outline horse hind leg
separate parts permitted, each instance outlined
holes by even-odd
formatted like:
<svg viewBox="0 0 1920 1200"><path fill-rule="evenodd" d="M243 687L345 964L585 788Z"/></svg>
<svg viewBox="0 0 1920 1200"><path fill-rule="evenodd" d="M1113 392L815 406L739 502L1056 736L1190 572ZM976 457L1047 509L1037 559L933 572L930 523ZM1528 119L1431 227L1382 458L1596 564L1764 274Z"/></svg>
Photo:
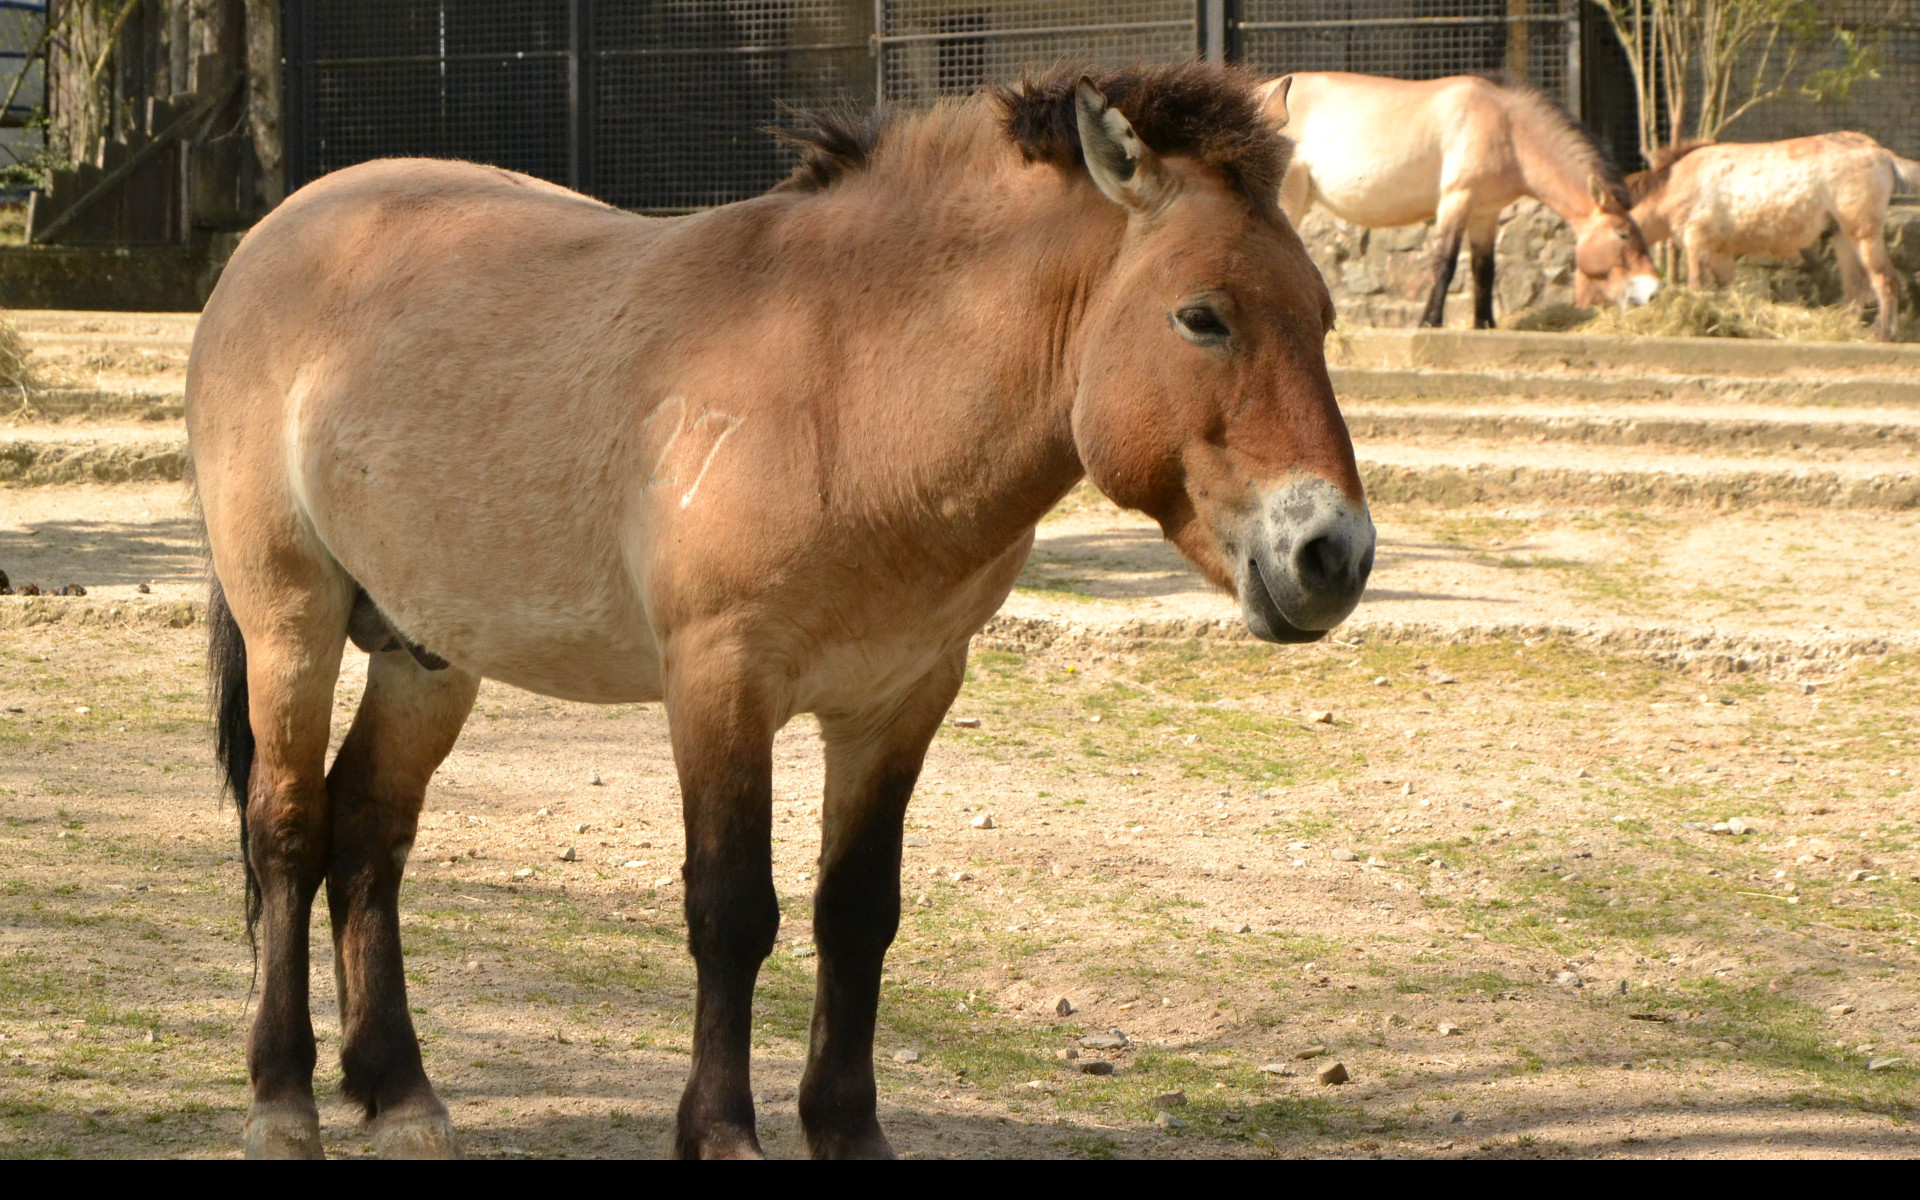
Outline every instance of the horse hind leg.
<svg viewBox="0 0 1920 1200"><path fill-rule="evenodd" d="M371 1121L374 1149L382 1158L450 1158L461 1153L447 1113L426 1077L407 1002L397 900L429 778L452 748L474 702L479 678L456 668L429 670L404 646L371 654L365 693L326 781L332 819L326 878L342 1024L343 1094L362 1105Z"/></svg>
<svg viewBox="0 0 1920 1200"><path fill-rule="evenodd" d="M1467 240L1470 247L1475 309L1475 329L1491 329L1495 327L1495 253L1498 230L1498 216L1497 211L1491 218L1477 219L1469 227Z"/></svg>
<svg viewBox="0 0 1920 1200"><path fill-rule="evenodd" d="M900 909L900 872L904 815L928 746L964 678L964 647L919 684L904 706L889 705L881 719L822 717L827 769L820 873L815 895L815 939L819 954L816 995L807 1062L797 1104L810 1151L815 1158L890 1158L895 1155L877 1120L877 1095L873 1064L873 1043L883 959L897 931Z"/></svg>
<svg viewBox="0 0 1920 1200"><path fill-rule="evenodd" d="M1467 198L1463 193L1443 197L1434 229L1431 272L1432 286L1420 323L1422 327L1438 328L1444 324L1444 313L1447 296L1457 269L1460 250L1466 232Z"/></svg>
<svg viewBox="0 0 1920 1200"><path fill-rule="evenodd" d="M296 554L260 555L247 571L237 555L220 555L223 539L214 537L216 566L222 568L208 616L214 629L214 671L223 755L241 805L243 853L248 878L249 922L259 960L259 1002L246 1049L252 1096L244 1133L247 1156L255 1158L322 1158L312 1082L316 1051L310 1013L308 945L312 900L323 878L329 841L325 757L350 593L343 579L323 561Z"/></svg>
<svg viewBox="0 0 1920 1200"><path fill-rule="evenodd" d="M1874 337L1881 341L1893 341L1898 321L1898 284L1882 233L1878 227L1871 227L1863 232L1842 229L1835 232L1834 245L1848 300L1863 304L1869 291L1879 307L1874 324Z"/></svg>

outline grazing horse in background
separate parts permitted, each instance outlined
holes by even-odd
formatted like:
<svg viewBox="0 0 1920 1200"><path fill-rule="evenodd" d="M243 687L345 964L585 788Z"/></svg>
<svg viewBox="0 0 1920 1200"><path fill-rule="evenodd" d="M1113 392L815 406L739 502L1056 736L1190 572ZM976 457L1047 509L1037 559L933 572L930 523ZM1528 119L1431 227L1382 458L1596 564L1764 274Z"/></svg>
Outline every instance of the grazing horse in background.
<svg viewBox="0 0 1920 1200"><path fill-rule="evenodd" d="M1884 341L1894 338L1898 313L1898 285L1883 235L1890 198L1896 188L1920 191L1920 163L1897 156L1864 133L1836 132L1766 143L1684 142L1658 153L1651 167L1628 178L1634 216L1651 244L1671 237L1685 251L1689 287L1724 287L1732 281L1735 256L1750 254L1789 259L1817 241L1829 227L1837 229L1833 245L1847 300L1863 305L1871 296L1878 304L1874 335Z"/></svg>
<svg viewBox="0 0 1920 1200"><path fill-rule="evenodd" d="M484 677L575 702L664 701L683 800L685 911L698 980L690 1066L672 1140L680 1156L758 1155L749 1066L752 991L781 919L770 864L772 740L794 714L818 714L827 768L815 908L818 990L798 1108L812 1154L885 1157L871 1057L883 957L897 929L903 817L927 748L961 684L969 642L1013 587L1042 516L1084 476L1120 504L1146 512L1212 581L1236 594L1251 632L1272 642L1312 642L1349 615L1369 577L1376 538L1322 353L1334 311L1324 283L1275 202L1287 150L1263 117L1252 78L1192 63L1042 77L869 127L822 118L805 133L796 174L768 195L681 218L642 218L506 170L442 161L381 160L328 175L287 200L245 238L206 305L190 359L186 417L214 569L211 664L222 761L237 796L263 972L249 1045L248 1152L266 1157L318 1155L307 943L312 898L326 884L340 985L343 1093L364 1106L382 1154L453 1155L458 1142L423 1068L406 998L396 897L428 780L454 743ZM331 768L326 763L333 690L347 639L371 653L366 691Z"/></svg>
<svg viewBox="0 0 1920 1200"><path fill-rule="evenodd" d="M1495 243L1502 209L1523 196L1534 196L1571 224L1577 238L1575 296L1581 306L1643 304L1659 289L1658 277L1617 175L1587 135L1544 95L1470 75L1416 81L1343 73L1296 73L1262 85L1270 117L1295 146L1282 189L1282 207L1296 226L1315 202L1342 219L1373 229L1435 220L1432 287L1421 324L1440 327L1463 238L1471 246L1476 328L1492 328Z"/></svg>

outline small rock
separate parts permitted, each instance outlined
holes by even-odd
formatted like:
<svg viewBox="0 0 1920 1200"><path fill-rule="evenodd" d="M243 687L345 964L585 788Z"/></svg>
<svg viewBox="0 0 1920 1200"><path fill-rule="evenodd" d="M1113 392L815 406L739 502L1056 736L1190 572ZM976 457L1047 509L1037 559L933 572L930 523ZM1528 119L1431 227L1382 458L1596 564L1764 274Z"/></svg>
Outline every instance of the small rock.
<svg viewBox="0 0 1920 1200"><path fill-rule="evenodd" d="M929 895L925 893L921 893L916 896L914 903L918 907L931 907L932 902Z"/></svg>
<svg viewBox="0 0 1920 1200"><path fill-rule="evenodd" d="M1854 1005L1847 1003L1838 1003L1827 1008L1826 1013L1833 1018L1853 1014L1856 1010Z"/></svg>
<svg viewBox="0 0 1920 1200"><path fill-rule="evenodd" d="M908 835L903 840L903 845L908 848L924 848L930 845L929 839L923 836L915 835Z"/></svg>
<svg viewBox="0 0 1920 1200"><path fill-rule="evenodd" d="M91 712L90 707L82 705L74 707L74 712L79 715L85 715ZM1860 874L1864 875L1866 873L1862 872Z"/></svg>
<svg viewBox="0 0 1920 1200"><path fill-rule="evenodd" d="M1865 882L1869 877L1871 872L1864 869L1852 871L1847 877L1847 882ZM76 709L77 712L86 710L83 709Z"/></svg>
<svg viewBox="0 0 1920 1200"><path fill-rule="evenodd" d="M605 785L600 775L596 772L590 781L590 786L601 787Z"/></svg>
<svg viewBox="0 0 1920 1200"><path fill-rule="evenodd" d="M1732 833L1733 831L1729 823L1725 822L1716 822L1710 828L1710 832L1720 835L1727 835Z"/></svg>
<svg viewBox="0 0 1920 1200"><path fill-rule="evenodd" d="M1460 1036L1464 1032L1461 1027L1447 1022L1441 1022L1436 1027L1436 1032L1442 1036Z"/></svg>
<svg viewBox="0 0 1920 1200"><path fill-rule="evenodd" d="M144 1036L144 1041L148 1044L159 1044L160 1038L156 1030L149 1029Z"/></svg>
<svg viewBox="0 0 1920 1200"><path fill-rule="evenodd" d="M673 876L664 876L655 880L653 885L656 889L668 887L673 884L674 880Z"/></svg>
<svg viewBox="0 0 1920 1200"><path fill-rule="evenodd" d="M140 594L151 594L151 587L145 583L141 583L136 586L136 592Z"/></svg>
<svg viewBox="0 0 1920 1200"><path fill-rule="evenodd" d="M1757 827L1743 818L1735 817L1726 821L1730 833L1737 836L1741 836L1757 832Z"/></svg>
<svg viewBox="0 0 1920 1200"><path fill-rule="evenodd" d="M37 596L41 594L41 590L36 584L30 583L26 583L18 586L15 590L15 594L22 596Z"/></svg>
<svg viewBox="0 0 1920 1200"><path fill-rule="evenodd" d="M548 817L552 815L551 809L547 807L540 807L535 814L536 817Z"/></svg>
<svg viewBox="0 0 1920 1200"><path fill-rule="evenodd" d="M1553 978L1553 983L1558 986L1574 988L1583 987L1583 982L1576 972L1568 970L1563 970L1556 973Z"/></svg>
<svg viewBox="0 0 1920 1200"><path fill-rule="evenodd" d="M1887 1071L1905 1061L1899 1057L1879 1057L1871 1060L1866 1068L1871 1072Z"/></svg>
<svg viewBox="0 0 1920 1200"><path fill-rule="evenodd" d="M1055 998L1050 1005L1054 1013L1062 1017L1068 1016L1077 1010L1069 998L1063 995Z"/></svg>
<svg viewBox="0 0 1920 1200"><path fill-rule="evenodd" d="M813 957L817 954L816 947L809 945L803 945L794 947L791 953L792 957L801 959Z"/></svg>
<svg viewBox="0 0 1920 1200"><path fill-rule="evenodd" d="M575 862L579 861L579 855L574 847L568 846L563 849L557 857L560 861L567 862Z"/></svg>
<svg viewBox="0 0 1920 1200"><path fill-rule="evenodd" d="M627 860L621 865L625 868L637 868L646 866L645 860Z"/></svg>
<svg viewBox="0 0 1920 1200"><path fill-rule="evenodd" d="M1055 1051L1055 1058L1063 1062L1070 1062L1079 1059L1079 1052L1077 1048L1070 1047Z"/></svg>
<svg viewBox="0 0 1920 1200"><path fill-rule="evenodd" d="M1186 1128L1187 1123L1173 1117L1168 1113L1162 1112L1156 1115L1154 1123L1158 1128L1174 1130Z"/></svg>
<svg viewBox="0 0 1920 1200"><path fill-rule="evenodd" d="M1316 1077L1322 1085L1331 1086L1343 1084L1350 1082L1350 1076L1343 1063L1337 1061L1327 1065L1319 1070Z"/></svg>
<svg viewBox="0 0 1920 1200"><path fill-rule="evenodd" d="M989 813L981 813L970 820L971 828L982 830L990 830L995 828L994 817Z"/></svg>
<svg viewBox="0 0 1920 1200"><path fill-rule="evenodd" d="M1328 1052L1327 1047L1323 1044L1314 1044L1306 1047L1295 1053L1294 1058L1301 1061L1309 1060L1323 1056Z"/></svg>
<svg viewBox="0 0 1920 1200"><path fill-rule="evenodd" d="M530 878L535 874L532 868L520 868L513 873L514 878L521 879Z"/></svg>
<svg viewBox="0 0 1920 1200"><path fill-rule="evenodd" d="M1235 926L1231 927L1230 932L1236 934L1248 934L1252 932L1252 928L1250 924L1246 923L1242 923Z"/></svg>
<svg viewBox="0 0 1920 1200"><path fill-rule="evenodd" d="M1164 1110L1185 1106L1189 1100L1182 1089L1156 1095L1152 1098L1151 1103L1154 1108Z"/></svg>
<svg viewBox="0 0 1920 1200"><path fill-rule="evenodd" d="M1590 773L1586 768L1582 767L1575 771L1575 778L1580 779L1590 778Z"/></svg>
<svg viewBox="0 0 1920 1200"><path fill-rule="evenodd" d="M1079 1045L1084 1048L1095 1050L1111 1050L1124 1048L1129 1044L1129 1040L1124 1034L1116 1033L1088 1035L1079 1039Z"/></svg>
<svg viewBox="0 0 1920 1200"><path fill-rule="evenodd" d="M1448 1119L1448 1123L1453 1124L1461 1124L1466 1122L1466 1115L1461 1111L1455 1111Z"/></svg>
<svg viewBox="0 0 1920 1200"><path fill-rule="evenodd" d="M1356 861L1360 858L1356 853L1348 849L1340 848L1332 851L1331 856L1335 861L1350 862Z"/></svg>
<svg viewBox="0 0 1920 1200"><path fill-rule="evenodd" d="M1334 714L1330 711L1312 711L1307 714L1307 721L1311 724L1323 724L1332 725L1334 721Z"/></svg>
<svg viewBox="0 0 1920 1200"><path fill-rule="evenodd" d="M1114 1065L1110 1062L1103 1060L1089 1060L1077 1060L1076 1069L1082 1074L1098 1076L1109 1076L1114 1074Z"/></svg>
<svg viewBox="0 0 1920 1200"><path fill-rule="evenodd" d="M967 717L961 717L957 718L953 718L951 722L955 726L961 728L977 729L981 727L981 721L979 718Z"/></svg>
<svg viewBox="0 0 1920 1200"><path fill-rule="evenodd" d="M1282 1077L1292 1077L1296 1074L1292 1067L1283 1063L1274 1062L1263 1064L1257 1068L1260 1073Z"/></svg>
<svg viewBox="0 0 1920 1200"><path fill-rule="evenodd" d="M902 1049L894 1053L893 1060L900 1064L913 1064L921 1061L921 1055L919 1051L910 1049Z"/></svg>

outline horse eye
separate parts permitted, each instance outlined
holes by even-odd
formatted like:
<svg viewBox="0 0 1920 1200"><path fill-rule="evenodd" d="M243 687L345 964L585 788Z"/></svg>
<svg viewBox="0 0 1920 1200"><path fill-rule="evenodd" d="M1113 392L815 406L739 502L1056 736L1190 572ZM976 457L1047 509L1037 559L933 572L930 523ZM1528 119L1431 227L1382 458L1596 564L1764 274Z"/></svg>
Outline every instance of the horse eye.
<svg viewBox="0 0 1920 1200"><path fill-rule="evenodd" d="M1231 335L1227 326L1216 311L1208 305L1194 304L1178 309L1172 316L1172 321L1177 331L1190 340L1203 344L1216 344L1228 340Z"/></svg>
<svg viewBox="0 0 1920 1200"><path fill-rule="evenodd" d="M1623 229L1621 230L1616 230L1616 239L1623 241L1631 240L1629 231Z"/></svg>

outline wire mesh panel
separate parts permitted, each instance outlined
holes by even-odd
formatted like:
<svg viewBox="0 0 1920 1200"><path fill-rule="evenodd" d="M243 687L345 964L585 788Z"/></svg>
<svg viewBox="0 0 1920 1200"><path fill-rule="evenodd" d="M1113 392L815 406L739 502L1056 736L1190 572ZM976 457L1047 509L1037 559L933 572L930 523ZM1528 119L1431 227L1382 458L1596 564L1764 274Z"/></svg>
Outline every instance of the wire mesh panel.
<svg viewBox="0 0 1920 1200"><path fill-rule="evenodd" d="M1275 75L1297 70L1342 71L1416 79L1462 74L1498 75L1531 83L1577 112L1578 105L1578 16L1573 0L1244 0L1238 34L1241 59L1250 65Z"/></svg>
<svg viewBox="0 0 1920 1200"><path fill-rule="evenodd" d="M1200 29L1193 0L884 0L879 5L879 98L888 103L925 104L940 96L972 92L985 84L1013 79L1024 69L1066 60L1108 66L1135 61L1172 60L1194 55Z"/></svg>
<svg viewBox="0 0 1920 1200"><path fill-rule="evenodd" d="M1824 37L1804 49L1793 76L1777 97L1750 110L1725 130L1721 140L1746 142L1775 140L1837 130L1863 131L1902 156L1920 158L1920 3L1915 0L1833 0L1827 18L1878 50L1875 78L1861 80L1842 96L1822 102L1801 87L1819 77L1817 73L1841 67L1845 53L1838 43ZM1759 66L1756 53L1737 70L1732 95L1734 107L1749 94ZM1773 78L1784 55L1778 48L1773 56Z"/></svg>
<svg viewBox="0 0 1920 1200"><path fill-rule="evenodd" d="M812 108L870 98L872 5L839 0L678 0L664 3L600 3L595 7L592 30L592 191L616 204L641 210L680 210L737 200L760 193L791 169L795 156L763 130L780 119L780 103Z"/></svg>
<svg viewBox="0 0 1920 1200"><path fill-rule="evenodd" d="M476 159L561 182L569 179L569 0L310 0L288 6L289 98L300 117L297 141L289 147L297 183L368 158L404 154Z"/></svg>

